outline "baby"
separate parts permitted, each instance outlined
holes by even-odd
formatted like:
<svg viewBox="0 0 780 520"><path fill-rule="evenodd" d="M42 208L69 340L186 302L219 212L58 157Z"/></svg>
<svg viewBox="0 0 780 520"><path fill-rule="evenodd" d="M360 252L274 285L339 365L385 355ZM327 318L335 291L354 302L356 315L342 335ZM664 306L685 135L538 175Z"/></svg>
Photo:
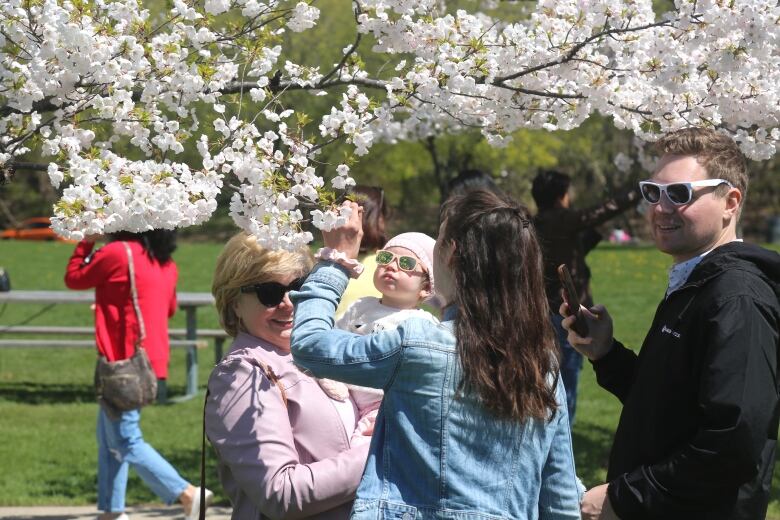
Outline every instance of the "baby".
<svg viewBox="0 0 780 520"><path fill-rule="evenodd" d="M411 232L401 234L391 239L376 255L377 268L372 283L383 296L379 298L371 296L360 298L350 305L336 324L338 328L362 335L396 328L401 323L410 317L422 317L438 324L437 317L417 307L421 302L432 297L434 293L433 258L434 239L424 233ZM334 400L345 401L350 395L358 408L361 419L352 439L360 438L363 431L372 425L384 393L378 389L350 385L327 379L318 379L320 386Z"/></svg>

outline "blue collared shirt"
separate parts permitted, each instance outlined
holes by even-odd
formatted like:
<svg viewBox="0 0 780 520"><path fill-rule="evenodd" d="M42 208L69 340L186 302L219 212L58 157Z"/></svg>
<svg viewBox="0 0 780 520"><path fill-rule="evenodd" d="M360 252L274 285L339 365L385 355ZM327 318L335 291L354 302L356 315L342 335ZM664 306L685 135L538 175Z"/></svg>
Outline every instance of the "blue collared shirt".
<svg viewBox="0 0 780 520"><path fill-rule="evenodd" d="M668 276L669 280L665 296L667 299L669 295L683 286L697 265L702 261L705 256L711 252L714 248L686 261L675 264L670 268ZM736 241L742 241L742 239L737 239Z"/></svg>

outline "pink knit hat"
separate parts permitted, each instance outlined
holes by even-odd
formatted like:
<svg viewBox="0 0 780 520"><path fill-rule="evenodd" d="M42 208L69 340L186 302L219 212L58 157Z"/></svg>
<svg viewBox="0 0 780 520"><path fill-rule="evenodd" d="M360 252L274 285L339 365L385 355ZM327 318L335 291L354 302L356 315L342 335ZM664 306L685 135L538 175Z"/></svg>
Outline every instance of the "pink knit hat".
<svg viewBox="0 0 780 520"><path fill-rule="evenodd" d="M416 255L426 269L430 282L432 295L434 290L433 260L435 239L423 233L415 232L406 232L398 235L389 240L382 249L387 249L391 247L397 247L406 249Z"/></svg>

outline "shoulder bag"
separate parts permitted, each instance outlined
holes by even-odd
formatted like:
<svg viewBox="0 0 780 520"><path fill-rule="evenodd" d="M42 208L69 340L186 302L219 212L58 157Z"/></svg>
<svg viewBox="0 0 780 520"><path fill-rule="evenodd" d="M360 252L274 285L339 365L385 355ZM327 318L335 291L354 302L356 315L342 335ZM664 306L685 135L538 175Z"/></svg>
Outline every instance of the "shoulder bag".
<svg viewBox="0 0 780 520"><path fill-rule="evenodd" d="M143 344L145 337L145 327L138 300L132 253L127 243L123 242L128 258L129 277L134 308L139 326L139 335L136 341L134 354L130 358L113 362L107 360L105 356L99 356L95 372L95 385L98 402L104 409L111 419L116 420L122 412L141 408L153 402L156 397L157 389L157 379Z"/></svg>

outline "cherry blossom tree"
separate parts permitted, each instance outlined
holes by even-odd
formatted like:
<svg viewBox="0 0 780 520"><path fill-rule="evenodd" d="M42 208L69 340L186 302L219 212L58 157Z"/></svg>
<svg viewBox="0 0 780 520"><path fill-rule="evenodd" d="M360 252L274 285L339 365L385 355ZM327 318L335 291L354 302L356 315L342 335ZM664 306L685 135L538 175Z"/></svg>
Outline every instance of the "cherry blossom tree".
<svg viewBox="0 0 780 520"><path fill-rule="evenodd" d="M501 147L518 128L573 129L595 112L611 117L616 126L649 141L668 131L691 125L714 127L730 134L751 159L770 158L779 144L780 8L775 0L677 0L675 11L656 16L650 0L541 0L526 15L510 22L492 13L497 5L487 2L469 11L448 12L442 0L352 0L354 36L336 64L296 64L285 57L297 34L310 29L329 14L310 2L271 0L173 0L171 10L154 17L139 0L5 0L0 6L0 167L6 169L45 168L53 185L63 190L52 220L56 232L75 239L88 234L190 226L207 220L216 209L216 195L225 188L233 192L229 210L236 223L269 247L296 248L312 240L303 227L304 214L317 228L330 229L345 218L338 205L340 191L353 184L349 161L317 170L317 152L334 141L348 142L358 160L375 142L417 139L478 127L489 142ZM285 100L299 90L327 98L331 110L315 123ZM22 160L35 151L49 162L33 165ZM199 151L198 164L182 159L185 148ZM204 128L204 110L214 127Z"/></svg>

